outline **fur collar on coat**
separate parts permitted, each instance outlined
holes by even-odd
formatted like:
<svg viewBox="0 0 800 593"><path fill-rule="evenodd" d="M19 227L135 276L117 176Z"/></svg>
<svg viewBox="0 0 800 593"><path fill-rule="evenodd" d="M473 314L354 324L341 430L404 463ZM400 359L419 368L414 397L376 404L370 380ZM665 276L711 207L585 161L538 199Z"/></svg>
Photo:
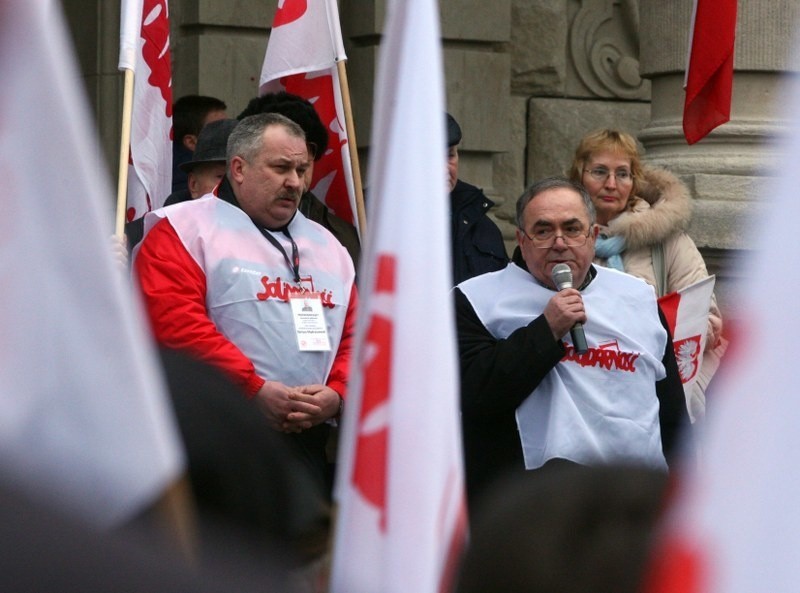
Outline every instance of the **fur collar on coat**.
<svg viewBox="0 0 800 593"><path fill-rule="evenodd" d="M692 206L688 188L672 173L664 169L644 167L644 181L640 187L639 195L631 199L627 209L611 221L603 231L609 235L620 235L625 237L627 249L637 249L661 242L677 232L685 231L690 221Z"/></svg>

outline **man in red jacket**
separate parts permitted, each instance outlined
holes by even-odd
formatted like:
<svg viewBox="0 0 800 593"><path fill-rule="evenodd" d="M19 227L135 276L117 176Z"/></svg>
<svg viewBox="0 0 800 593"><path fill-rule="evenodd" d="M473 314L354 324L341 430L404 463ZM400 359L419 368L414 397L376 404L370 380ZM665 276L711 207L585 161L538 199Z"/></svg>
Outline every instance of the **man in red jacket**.
<svg viewBox="0 0 800 593"><path fill-rule="evenodd" d="M228 138L228 172L214 195L171 206L149 214L145 222L145 237L134 257L134 266L156 338L164 347L184 350L222 369L254 399L274 428L289 435L290 444L329 486L332 478L325 450L331 422L341 410L348 376L356 298L353 262L344 248L328 230L304 217L297 209L303 189L303 176L311 161L302 129L289 119L273 113L244 118ZM310 303L312 312L302 310Z"/></svg>

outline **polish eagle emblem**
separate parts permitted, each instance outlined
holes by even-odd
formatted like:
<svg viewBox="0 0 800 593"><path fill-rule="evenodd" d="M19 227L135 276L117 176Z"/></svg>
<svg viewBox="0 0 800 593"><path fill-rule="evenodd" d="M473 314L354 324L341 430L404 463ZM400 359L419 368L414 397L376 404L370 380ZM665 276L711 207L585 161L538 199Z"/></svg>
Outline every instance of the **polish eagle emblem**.
<svg viewBox="0 0 800 593"><path fill-rule="evenodd" d="M695 376L698 370L701 350L701 339L700 335L696 335L674 342L674 348L681 379L684 384L692 380Z"/></svg>

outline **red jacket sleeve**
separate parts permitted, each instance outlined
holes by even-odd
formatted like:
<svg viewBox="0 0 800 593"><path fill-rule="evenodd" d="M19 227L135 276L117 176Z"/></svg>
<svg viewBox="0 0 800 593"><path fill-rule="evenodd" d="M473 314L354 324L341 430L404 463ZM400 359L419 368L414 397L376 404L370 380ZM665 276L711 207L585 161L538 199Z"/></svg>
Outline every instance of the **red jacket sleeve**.
<svg viewBox="0 0 800 593"><path fill-rule="evenodd" d="M351 357L352 352L356 319L356 313L358 296L355 284L353 284L347 311L346 313L342 335L336 355L326 385L338 393L344 400L346 397L346 392L349 376Z"/></svg>
<svg viewBox="0 0 800 593"><path fill-rule="evenodd" d="M250 396L254 395L266 381L257 376L253 364L236 346L220 333L209 317L206 305L206 279L204 273L183 245L174 229L167 219L163 219L152 228L143 240L133 263L134 274L138 279L145 307L157 342L168 348L184 350L221 369Z"/></svg>

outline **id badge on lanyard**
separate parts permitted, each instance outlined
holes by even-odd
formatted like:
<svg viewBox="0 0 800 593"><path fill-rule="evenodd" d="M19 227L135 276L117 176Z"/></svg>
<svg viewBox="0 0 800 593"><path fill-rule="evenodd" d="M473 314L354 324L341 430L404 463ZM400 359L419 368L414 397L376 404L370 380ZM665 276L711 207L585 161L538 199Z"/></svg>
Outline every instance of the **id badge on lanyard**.
<svg viewBox="0 0 800 593"><path fill-rule="evenodd" d="M290 295L290 302L298 346L300 351L330 351L331 349L320 293L309 292Z"/></svg>

